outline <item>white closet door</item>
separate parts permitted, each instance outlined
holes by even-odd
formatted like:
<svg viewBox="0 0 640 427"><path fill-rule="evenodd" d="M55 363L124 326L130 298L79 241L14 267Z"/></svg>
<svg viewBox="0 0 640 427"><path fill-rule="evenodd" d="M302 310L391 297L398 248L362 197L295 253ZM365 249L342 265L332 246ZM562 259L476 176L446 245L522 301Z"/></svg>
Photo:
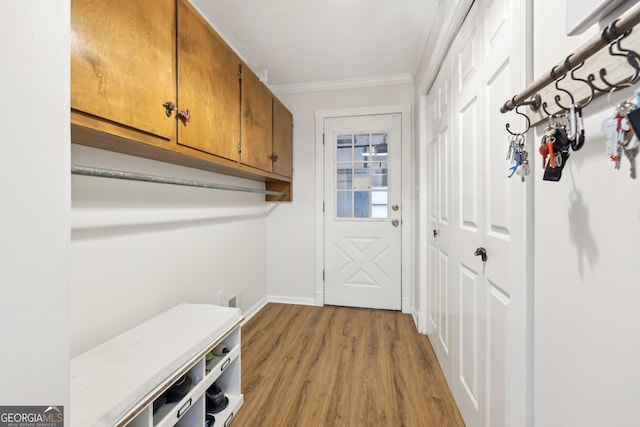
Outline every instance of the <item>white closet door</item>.
<svg viewBox="0 0 640 427"><path fill-rule="evenodd" d="M454 162L453 193L455 214L453 230L455 246L453 277L455 285L455 301L453 310L456 315L456 351L452 390L464 419L468 426L481 426L486 397L485 382L485 365L487 356L485 352L486 290L483 275L484 264L480 257L474 256L475 250L483 245L485 185L483 178L485 173L483 136L486 112L483 107L482 86L483 79L482 70L483 65L481 16L477 2L462 27L451 49L453 66L453 150Z"/></svg>
<svg viewBox="0 0 640 427"><path fill-rule="evenodd" d="M452 171L451 98L451 78L450 59L446 58L427 100L429 115L428 119L429 139L428 145L429 185L428 235L429 237L427 253L429 266L428 275L429 288L428 293L429 307L428 318L431 342L447 381L451 384L453 373L453 322L452 313L453 303L452 283L450 276L452 269L452 197L453 192L451 183Z"/></svg>
<svg viewBox="0 0 640 427"><path fill-rule="evenodd" d="M450 55L428 97L431 142L429 156L429 222L439 235L430 240L428 248L429 314L430 338L464 420L469 427L526 425L527 368L526 283L524 272L518 270L525 265L524 223L526 185L517 177L507 180L508 166L505 157L507 144L506 121L514 122L512 115L499 114L500 105L524 85L524 34L521 26L524 0L482 0L475 2L450 50ZM486 263L475 254L482 247L487 253ZM451 116L442 113L443 104L450 104ZM533 143L529 141L529 152L533 152ZM522 123L513 123L520 130Z"/></svg>

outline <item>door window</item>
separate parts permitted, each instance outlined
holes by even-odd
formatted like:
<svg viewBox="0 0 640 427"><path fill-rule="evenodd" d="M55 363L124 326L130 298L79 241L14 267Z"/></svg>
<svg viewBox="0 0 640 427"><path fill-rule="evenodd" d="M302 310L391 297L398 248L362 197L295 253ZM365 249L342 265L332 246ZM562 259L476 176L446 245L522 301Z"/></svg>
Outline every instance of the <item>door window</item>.
<svg viewBox="0 0 640 427"><path fill-rule="evenodd" d="M388 190L388 133L359 133L357 134L342 134L337 137L335 161L336 180L336 218L381 219L388 218L388 206L387 202Z"/></svg>

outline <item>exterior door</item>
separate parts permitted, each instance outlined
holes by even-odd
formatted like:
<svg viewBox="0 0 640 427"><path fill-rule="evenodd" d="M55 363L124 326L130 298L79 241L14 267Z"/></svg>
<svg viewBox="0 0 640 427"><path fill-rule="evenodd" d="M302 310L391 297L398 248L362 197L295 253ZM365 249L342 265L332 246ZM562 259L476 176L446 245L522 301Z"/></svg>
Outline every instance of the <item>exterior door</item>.
<svg viewBox="0 0 640 427"><path fill-rule="evenodd" d="M324 172L325 280L325 304L397 310L401 308L401 114L325 118L324 129Z"/></svg>
<svg viewBox="0 0 640 427"><path fill-rule="evenodd" d="M513 28L520 24L523 3L505 0L484 0L475 2L450 50L450 57L428 98L431 114L431 139L430 162L433 177L430 189L430 221L437 233L429 245L429 316L431 339L465 423L470 426L526 426L527 367L526 283L523 265L526 255L524 226L526 185L519 178L507 179L508 165L504 158L506 143L505 120L514 120L499 113L499 106L524 84L523 36ZM476 254L481 247L487 253L486 261ZM451 117L447 119L448 105L443 99L450 101ZM529 152L535 148L529 141Z"/></svg>

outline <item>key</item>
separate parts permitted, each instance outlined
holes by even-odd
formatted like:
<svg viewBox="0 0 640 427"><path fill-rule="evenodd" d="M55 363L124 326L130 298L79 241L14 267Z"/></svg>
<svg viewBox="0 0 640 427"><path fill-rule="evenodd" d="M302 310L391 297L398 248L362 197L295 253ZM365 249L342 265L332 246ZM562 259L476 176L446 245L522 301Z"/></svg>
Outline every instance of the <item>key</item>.
<svg viewBox="0 0 640 427"><path fill-rule="evenodd" d="M640 148L637 144L634 148L629 148L625 147L623 150L625 155L629 160L630 164L630 176L632 179L636 179L636 157Z"/></svg>
<svg viewBox="0 0 640 427"><path fill-rule="evenodd" d="M625 128L624 125L621 125L618 131L618 138L616 152L615 156L610 157L614 162L614 169L619 170L622 156L623 152L632 140L634 135L633 132ZM625 123L621 121L623 124Z"/></svg>
<svg viewBox="0 0 640 427"><path fill-rule="evenodd" d="M547 157L549 153L546 144L542 144L539 148L539 152L542 156L542 169L545 169L546 167Z"/></svg>
<svg viewBox="0 0 640 427"><path fill-rule="evenodd" d="M509 144L506 160L513 160L515 153L514 154L515 145L515 141L513 137L509 137Z"/></svg>
<svg viewBox="0 0 640 427"><path fill-rule="evenodd" d="M520 165L521 163L521 153L518 151L515 152L516 157L516 161L514 165L510 168L511 173L508 176L508 178L511 178L514 174Z"/></svg>
<svg viewBox="0 0 640 427"><path fill-rule="evenodd" d="M529 175L530 173L530 168L528 160L528 152L524 150L520 153L520 158L521 162L520 167L517 169L516 174L520 176L522 182L525 182L525 177Z"/></svg>
<svg viewBox="0 0 640 427"><path fill-rule="evenodd" d="M557 158L554 152L554 146L555 138L551 138L547 144L547 148L549 155L549 165L552 169L557 167L556 157Z"/></svg>

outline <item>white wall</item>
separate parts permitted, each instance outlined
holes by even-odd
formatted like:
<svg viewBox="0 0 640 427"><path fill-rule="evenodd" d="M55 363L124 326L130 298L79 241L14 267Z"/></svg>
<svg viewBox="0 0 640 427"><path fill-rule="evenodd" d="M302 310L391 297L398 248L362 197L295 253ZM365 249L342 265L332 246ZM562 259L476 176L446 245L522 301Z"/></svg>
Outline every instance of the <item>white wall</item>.
<svg viewBox="0 0 640 427"><path fill-rule="evenodd" d="M3 153L0 157L0 183L2 198L0 221L0 337L2 344L0 360L0 405L65 405L65 414L69 414L69 325L68 321L69 291L69 205L70 195L69 172L69 1L44 2L37 0L0 3L0 21L4 42L0 44L2 109L0 120L3 142Z"/></svg>
<svg viewBox="0 0 640 427"><path fill-rule="evenodd" d="M558 183L542 181L542 172L537 154L535 160L535 272L534 295L535 299L534 326L534 420L536 426L617 426L638 424L637 404L640 397L640 332L640 283L638 269L640 250L640 199L639 182L629 179L627 160L623 158L621 170L615 171L612 163L604 153L604 141L600 128L603 119L614 111L605 99L599 99L585 109L586 145L581 151L573 153ZM583 36L568 39L564 34L564 1L560 8L556 0L535 0L534 5L534 77L540 76L597 33L599 28L592 28ZM536 149L539 135L529 146Z"/></svg>
<svg viewBox="0 0 640 427"><path fill-rule="evenodd" d="M316 167L315 114L317 110L395 105L412 102L412 84L396 85L365 88L284 94L278 94L279 98L293 114L294 126L294 188L293 201L289 203L270 203L267 223L268 259L268 287L270 295L280 300L311 304L315 304L315 271L316 247L322 242L316 242L316 200L315 187Z"/></svg>
<svg viewBox="0 0 640 427"><path fill-rule="evenodd" d="M79 176L72 176L71 283L71 354L75 356L181 302L218 304L218 291L224 291L224 302L240 292L243 310L250 309L266 297L266 215L264 195L257 194ZM72 163L77 164L256 188L265 188L262 183L135 157L73 144L72 149Z"/></svg>

